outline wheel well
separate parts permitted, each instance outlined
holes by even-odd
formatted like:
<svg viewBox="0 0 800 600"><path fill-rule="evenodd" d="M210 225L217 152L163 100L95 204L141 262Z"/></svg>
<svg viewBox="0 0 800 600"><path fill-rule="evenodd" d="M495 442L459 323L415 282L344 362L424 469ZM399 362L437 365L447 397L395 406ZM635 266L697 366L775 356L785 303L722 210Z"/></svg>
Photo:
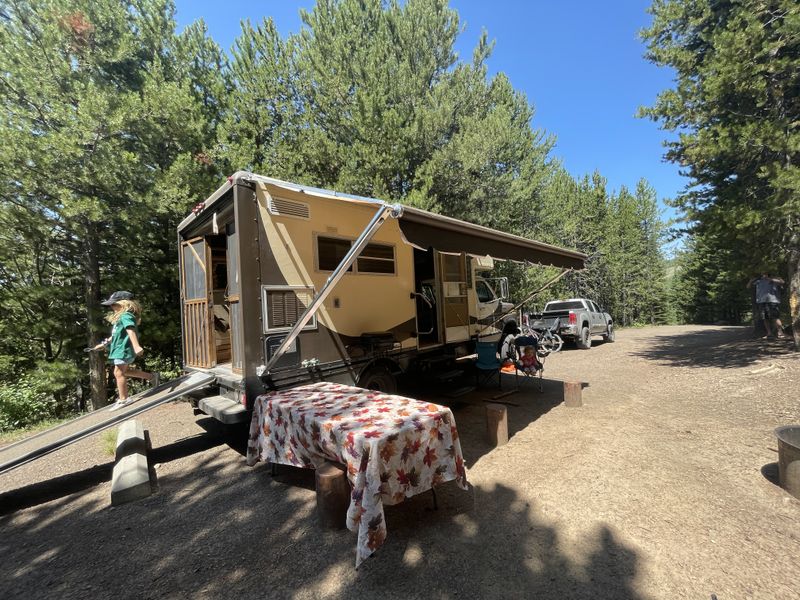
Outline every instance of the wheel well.
<svg viewBox="0 0 800 600"><path fill-rule="evenodd" d="M382 357L368 363L359 371L359 379L368 371L374 368L381 368L385 369L395 376L402 374L403 370L398 363L388 358Z"/></svg>
<svg viewBox="0 0 800 600"><path fill-rule="evenodd" d="M589 327L589 325L588 321L583 321L582 323L582 327Z"/></svg>

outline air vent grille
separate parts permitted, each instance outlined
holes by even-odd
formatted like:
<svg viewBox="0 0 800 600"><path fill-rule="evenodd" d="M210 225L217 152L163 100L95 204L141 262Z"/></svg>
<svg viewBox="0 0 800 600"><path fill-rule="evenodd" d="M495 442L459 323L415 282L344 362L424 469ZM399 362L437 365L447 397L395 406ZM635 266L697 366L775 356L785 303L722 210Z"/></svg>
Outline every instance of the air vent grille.
<svg viewBox="0 0 800 600"><path fill-rule="evenodd" d="M269 209L270 213L280 216L286 216L306 219L310 219L310 206L304 203L271 196L269 202Z"/></svg>

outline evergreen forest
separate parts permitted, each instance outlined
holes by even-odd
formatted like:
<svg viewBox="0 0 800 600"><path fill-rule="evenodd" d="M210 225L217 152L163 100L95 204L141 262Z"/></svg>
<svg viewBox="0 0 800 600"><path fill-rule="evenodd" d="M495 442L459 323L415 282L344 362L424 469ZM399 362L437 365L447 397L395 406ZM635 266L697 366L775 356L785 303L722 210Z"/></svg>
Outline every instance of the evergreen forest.
<svg viewBox="0 0 800 600"><path fill-rule="evenodd" d="M749 323L753 303L746 282L763 269L786 278L795 337L800 333L796 298L800 283L800 11L795 1L652 0L652 26L642 33L644 59L676 70L676 83L640 114L677 134L666 147L666 158L680 165L692 182L682 195L669 200L683 216L679 223L664 223L655 189L643 178L632 188L610 189L601 172L571 175L553 154L557 132L538 128L534 105L502 72L490 77L487 65L494 45L486 32L475 41L471 57L457 56L454 43L462 31L458 13L444 0L317 0L299 33L282 38L272 20L244 21L233 48L220 48L201 21L178 31L172 0L0 0L0 316L0 431L107 405L110 392L102 354L83 352L108 334L101 301L116 289L132 290L144 307L141 335L147 348L145 368L175 374L180 370L181 352L176 225L236 170L247 170L290 181L415 206L588 254L587 269L571 273L531 301L531 309L558 297L588 297L604 307L620 326L677 323ZM540 287L558 271L507 264L501 268L517 301ZM664 246L678 237L680 251L668 258Z"/></svg>

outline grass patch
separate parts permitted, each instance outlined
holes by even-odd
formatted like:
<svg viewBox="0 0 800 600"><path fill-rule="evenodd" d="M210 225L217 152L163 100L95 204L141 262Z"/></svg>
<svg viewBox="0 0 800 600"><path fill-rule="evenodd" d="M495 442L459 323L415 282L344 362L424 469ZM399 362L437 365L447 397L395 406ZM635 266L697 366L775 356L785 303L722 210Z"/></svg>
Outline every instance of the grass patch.
<svg viewBox="0 0 800 600"><path fill-rule="evenodd" d="M100 443L104 453L110 456L114 456L116 451L116 446L118 430L116 427L111 429L108 429L102 432Z"/></svg>

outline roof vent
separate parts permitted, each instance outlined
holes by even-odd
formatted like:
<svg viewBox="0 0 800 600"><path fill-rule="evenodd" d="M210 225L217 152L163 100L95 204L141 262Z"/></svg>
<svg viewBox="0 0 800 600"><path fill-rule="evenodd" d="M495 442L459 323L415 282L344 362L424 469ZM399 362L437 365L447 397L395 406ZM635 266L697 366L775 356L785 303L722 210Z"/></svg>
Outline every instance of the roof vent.
<svg viewBox="0 0 800 600"><path fill-rule="evenodd" d="M274 215L279 216L286 216L306 219L310 219L310 210L309 205L304 203L277 197L270 195L268 205L269 212Z"/></svg>

